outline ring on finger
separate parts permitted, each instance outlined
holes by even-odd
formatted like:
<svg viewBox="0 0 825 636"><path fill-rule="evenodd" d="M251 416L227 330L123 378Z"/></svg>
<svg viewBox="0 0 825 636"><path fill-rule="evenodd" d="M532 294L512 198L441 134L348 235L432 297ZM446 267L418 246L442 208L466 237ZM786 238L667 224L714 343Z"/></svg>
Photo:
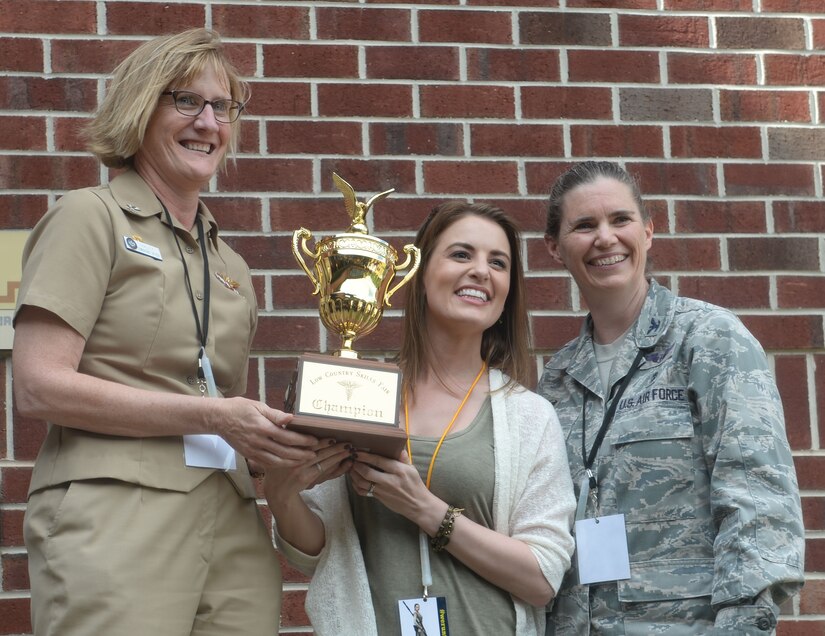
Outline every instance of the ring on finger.
<svg viewBox="0 0 825 636"><path fill-rule="evenodd" d="M371 482L366 494L367 497L373 497L376 484L373 482Z"/></svg>
<svg viewBox="0 0 825 636"><path fill-rule="evenodd" d="M320 462L316 462L314 465L318 470L319 474L321 474L323 473L323 469L321 466Z"/></svg>

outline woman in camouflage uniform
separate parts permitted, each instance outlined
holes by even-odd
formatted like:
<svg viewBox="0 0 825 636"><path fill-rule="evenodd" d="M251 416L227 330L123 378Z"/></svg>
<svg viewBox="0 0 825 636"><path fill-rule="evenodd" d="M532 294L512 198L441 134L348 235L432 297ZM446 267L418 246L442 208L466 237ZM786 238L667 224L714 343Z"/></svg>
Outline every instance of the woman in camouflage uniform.
<svg viewBox="0 0 825 636"><path fill-rule="evenodd" d="M621 541L626 536L630 578L623 575L581 586L575 561L556 598L548 622L548 634L646 634L771 633L777 624L778 605L802 586L804 539L797 483L784 428L782 405L762 347L730 311L702 302L677 296L646 275L647 253L652 243L653 227L633 178L615 163L589 161L575 166L558 179L551 192L545 239L550 254L571 273L590 311L579 335L549 360L539 384L539 392L555 404L566 437L572 477L579 500L578 521L624 514ZM588 558L582 539L577 535L578 557Z"/></svg>

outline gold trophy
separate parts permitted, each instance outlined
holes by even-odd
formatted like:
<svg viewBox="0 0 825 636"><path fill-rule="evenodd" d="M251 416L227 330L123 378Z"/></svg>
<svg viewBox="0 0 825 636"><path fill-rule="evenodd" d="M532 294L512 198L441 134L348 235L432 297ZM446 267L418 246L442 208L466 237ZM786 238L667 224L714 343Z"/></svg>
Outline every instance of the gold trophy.
<svg viewBox="0 0 825 636"><path fill-rule="evenodd" d="M390 297L412 279L420 264L420 251L412 244L404 245L405 261L399 266L397 251L386 242L368 233L365 218L371 207L394 191L388 190L375 195L365 203L357 200L355 190L343 179L333 172L333 181L344 196L346 209L352 222L347 231L317 241L312 251L307 245L313 234L303 227L293 233L292 248L295 258L313 285L313 295L319 295L319 315L326 328L341 337L341 347L333 356L308 353L300 356L296 376L287 393L286 410L295 413L290 428L319 437L347 441L357 448L395 458L406 443L406 433L399 427L401 372L396 364L360 359L352 346L356 339L373 331L381 320L384 307L390 307ZM407 270L403 278L392 285L397 273ZM313 262L312 270L305 261L304 254Z"/></svg>

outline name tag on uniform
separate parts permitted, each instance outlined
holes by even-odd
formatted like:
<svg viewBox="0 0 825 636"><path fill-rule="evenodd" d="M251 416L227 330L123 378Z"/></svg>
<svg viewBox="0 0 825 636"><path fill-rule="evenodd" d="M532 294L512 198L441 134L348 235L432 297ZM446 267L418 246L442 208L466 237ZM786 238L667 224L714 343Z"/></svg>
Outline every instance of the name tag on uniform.
<svg viewBox="0 0 825 636"><path fill-rule="evenodd" d="M629 579L630 575L629 559L624 514L619 514L576 520L575 525L576 553L579 579L581 585Z"/></svg>
<svg viewBox="0 0 825 636"><path fill-rule="evenodd" d="M131 236L123 236L124 243L127 250L146 256L159 261L163 260L159 248L143 242Z"/></svg>

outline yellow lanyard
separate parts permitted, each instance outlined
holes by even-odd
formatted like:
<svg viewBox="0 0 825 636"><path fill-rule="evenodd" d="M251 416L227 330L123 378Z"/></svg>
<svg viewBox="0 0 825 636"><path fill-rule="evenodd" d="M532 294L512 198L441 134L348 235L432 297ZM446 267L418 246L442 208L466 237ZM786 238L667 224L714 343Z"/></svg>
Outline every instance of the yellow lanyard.
<svg viewBox="0 0 825 636"><path fill-rule="evenodd" d="M430 461L426 479L426 486L429 490L433 470L437 455L444 440L456 421L462 410L487 367L486 362L483 362L479 372L449 423L444 430L440 438ZM405 391L404 398L405 428L407 435L407 449L409 464L413 463L409 430L409 422L407 398Z"/></svg>

